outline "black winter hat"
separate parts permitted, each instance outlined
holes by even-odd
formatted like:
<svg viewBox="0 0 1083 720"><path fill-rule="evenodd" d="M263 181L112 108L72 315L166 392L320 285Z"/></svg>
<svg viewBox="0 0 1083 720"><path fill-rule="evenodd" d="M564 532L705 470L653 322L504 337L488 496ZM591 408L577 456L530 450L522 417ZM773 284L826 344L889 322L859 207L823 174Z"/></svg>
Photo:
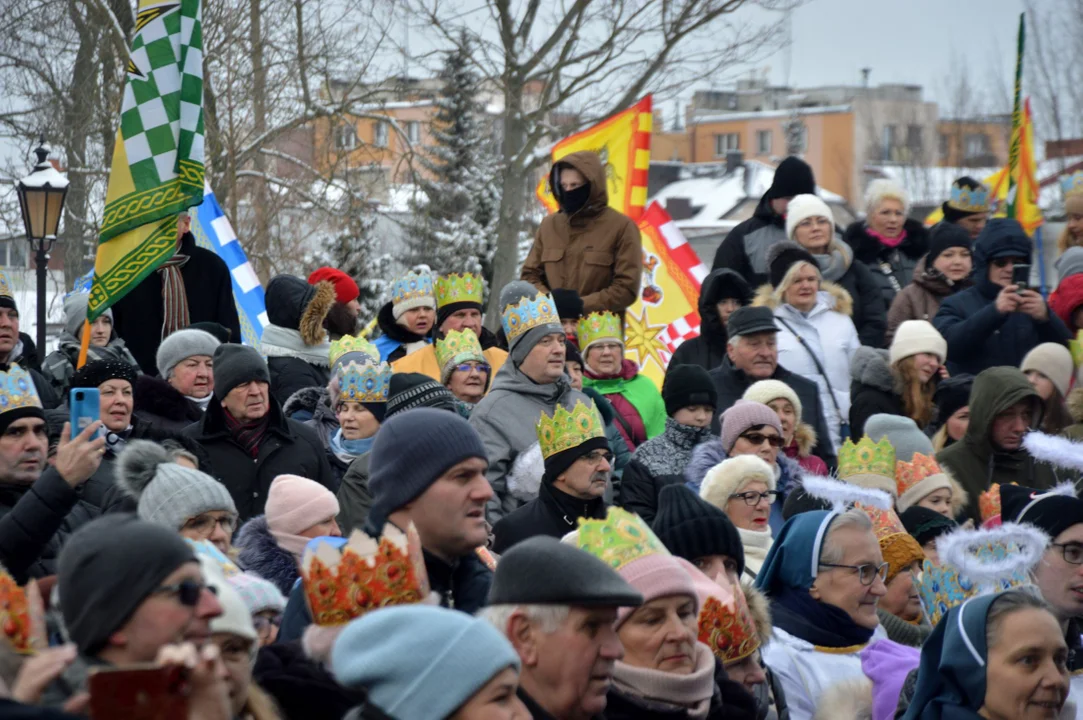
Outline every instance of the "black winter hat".
<svg viewBox="0 0 1083 720"><path fill-rule="evenodd" d="M134 387L138 374L137 369L127 362L117 360L91 360L73 374L70 388L97 388L104 382L115 379L127 380Z"/></svg>
<svg viewBox="0 0 1083 720"><path fill-rule="evenodd" d="M672 554L692 562L699 558L711 555L726 555L737 563L739 576L744 573L745 559L742 542L736 527L723 511L699 497L695 492L682 484L670 484L663 487L659 494L656 515L651 528Z"/></svg>
<svg viewBox="0 0 1083 720"><path fill-rule="evenodd" d="M722 268L711 273L705 281L701 289L700 305L701 309L704 303L714 306L726 299L736 299L741 306L747 305L751 302L753 294L748 282L737 272L728 268Z"/></svg>
<svg viewBox="0 0 1083 720"><path fill-rule="evenodd" d="M767 261L769 272L769 281L772 287L777 288L792 265L800 261L808 262L819 270L819 264L813 255L797 243L790 241L779 241L769 248L767 254Z"/></svg>
<svg viewBox="0 0 1083 720"><path fill-rule="evenodd" d="M416 408L427 407L455 411L454 397L446 387L427 375L420 373L395 373L391 376L384 418L388 419L397 413Z"/></svg>
<svg viewBox="0 0 1083 720"><path fill-rule="evenodd" d="M580 319L584 313L584 304L582 298L576 290L564 288L556 288L552 290L552 296L557 308L558 317L561 319Z"/></svg>
<svg viewBox="0 0 1083 720"><path fill-rule="evenodd" d="M784 159L776 169L772 184L764 196L769 200L792 197L802 194L814 194L816 186L813 172L810 166L798 157L791 156Z"/></svg>
<svg viewBox="0 0 1083 720"><path fill-rule="evenodd" d="M949 248L956 247L964 248L969 251L972 249L972 242L968 232L960 226L948 221L944 221L936 224L929 232L929 249L926 259L926 268L931 268L935 260L941 253Z"/></svg>
<svg viewBox="0 0 1083 720"><path fill-rule="evenodd" d="M607 564L587 552L548 536L536 536L516 544L503 555L494 572L487 605L568 605L576 607L637 607L643 604L643 596Z"/></svg>
<svg viewBox="0 0 1083 720"><path fill-rule="evenodd" d="M717 391L713 382L705 369L697 365L678 365L667 368L661 392L666 408L667 414L672 417L679 409L695 405L707 405L717 409Z"/></svg>
<svg viewBox="0 0 1083 720"><path fill-rule="evenodd" d="M1010 484L1000 484L1001 516L1003 522L1026 523L1037 527L1054 539L1065 530L1077 524L1083 524L1083 501L1076 497L1071 486L1049 490L1041 490Z"/></svg>
<svg viewBox="0 0 1083 720"><path fill-rule="evenodd" d="M900 514L900 518L907 532L922 546L940 536L955 530L958 526L954 520L940 513L919 505L913 505Z"/></svg>
<svg viewBox="0 0 1083 720"><path fill-rule="evenodd" d="M969 399L975 376L967 373L962 373L950 377L940 382L937 387L934 394L934 401L937 408L937 414L930 428L931 433L937 432L955 412L969 404Z"/></svg>
<svg viewBox="0 0 1083 720"><path fill-rule="evenodd" d="M584 362L577 346L569 340L565 338L565 351L566 349L565 363L571 362L575 362L579 364L581 368L584 366Z"/></svg>
<svg viewBox="0 0 1083 720"><path fill-rule="evenodd" d="M259 381L270 384L270 377L266 362L257 350L249 346L227 343L217 346L213 357L214 395L220 401L233 389L239 385L254 381Z"/></svg>

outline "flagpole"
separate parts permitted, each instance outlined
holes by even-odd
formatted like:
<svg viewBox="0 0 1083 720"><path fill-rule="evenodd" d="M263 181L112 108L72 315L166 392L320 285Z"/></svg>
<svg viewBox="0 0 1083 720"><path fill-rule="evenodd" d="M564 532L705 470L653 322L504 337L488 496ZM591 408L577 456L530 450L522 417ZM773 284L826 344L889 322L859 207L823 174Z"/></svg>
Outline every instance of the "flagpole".
<svg viewBox="0 0 1083 720"><path fill-rule="evenodd" d="M1023 113L1021 91L1023 69L1025 34L1025 13L1021 13L1019 19L1017 42L1017 57L1015 71L1011 141L1009 150L1007 208L1006 216L1010 218L1016 218L1016 194L1018 184L1016 175L1018 170L1022 140L1022 117Z"/></svg>

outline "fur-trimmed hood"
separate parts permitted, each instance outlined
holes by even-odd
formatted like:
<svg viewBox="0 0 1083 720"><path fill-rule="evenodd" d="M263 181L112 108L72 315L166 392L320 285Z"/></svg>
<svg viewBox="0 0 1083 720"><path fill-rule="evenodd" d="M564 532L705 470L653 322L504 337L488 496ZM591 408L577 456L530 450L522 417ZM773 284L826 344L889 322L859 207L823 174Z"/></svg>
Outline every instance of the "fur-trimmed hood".
<svg viewBox="0 0 1083 720"><path fill-rule="evenodd" d="M889 350L861 346L854 353L851 363L851 378L856 383L867 385L882 391L892 393L894 392L895 381L889 363Z"/></svg>
<svg viewBox="0 0 1083 720"><path fill-rule="evenodd" d="M858 677L840 681L826 688L819 698L816 712L812 720L872 720L873 704L872 683L867 677Z"/></svg>
<svg viewBox="0 0 1083 720"><path fill-rule="evenodd" d="M1067 407L1072 418L1077 423L1083 423L1083 386L1079 386L1070 391L1066 399Z"/></svg>
<svg viewBox="0 0 1083 720"><path fill-rule="evenodd" d="M297 412L307 412L310 416L314 416L319 406L323 403L327 396L327 388L313 387L307 387L299 390L292 394L283 405L283 414L288 418L292 418Z"/></svg>
<svg viewBox="0 0 1083 720"><path fill-rule="evenodd" d="M269 529L265 514L251 519L242 526L238 532L234 545L238 550L238 559L242 567L273 583L285 596L289 597L291 590L299 575L297 561L291 553L280 547Z"/></svg>
<svg viewBox="0 0 1083 720"><path fill-rule="evenodd" d="M289 330L296 330L306 346L316 346L327 342L328 338L324 326L324 322L336 298L334 285L328 281L322 281L313 286L302 279L288 275L281 275L271 279L265 294L268 318L270 324Z"/></svg>
<svg viewBox="0 0 1083 720"><path fill-rule="evenodd" d="M760 590L756 589L752 581L747 581L740 583L754 624L761 648L767 645L771 640L773 627L768 600Z"/></svg>
<svg viewBox="0 0 1083 720"><path fill-rule="evenodd" d="M809 314L827 311L836 311L848 317L853 317L853 300L849 292L838 284L828 281L822 281L817 298L817 304ZM776 311L782 303L781 297L770 284L765 284L758 287L751 305L767 307Z"/></svg>
<svg viewBox="0 0 1083 720"><path fill-rule="evenodd" d="M794 440L797 445L798 453L799 457L806 457L810 455L817 442L818 438L814 428L809 424L799 420L794 431Z"/></svg>

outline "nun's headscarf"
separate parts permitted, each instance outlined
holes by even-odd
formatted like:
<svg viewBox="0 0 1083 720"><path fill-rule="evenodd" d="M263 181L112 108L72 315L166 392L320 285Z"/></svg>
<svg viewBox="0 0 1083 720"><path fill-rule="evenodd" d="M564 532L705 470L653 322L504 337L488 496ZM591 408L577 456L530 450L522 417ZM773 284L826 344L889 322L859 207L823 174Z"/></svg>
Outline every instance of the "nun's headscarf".
<svg viewBox="0 0 1083 720"><path fill-rule="evenodd" d="M796 514L786 521L770 549L756 578L755 586L770 598L784 588L808 591L817 576L823 544L832 521L839 516L838 512L819 510Z"/></svg>

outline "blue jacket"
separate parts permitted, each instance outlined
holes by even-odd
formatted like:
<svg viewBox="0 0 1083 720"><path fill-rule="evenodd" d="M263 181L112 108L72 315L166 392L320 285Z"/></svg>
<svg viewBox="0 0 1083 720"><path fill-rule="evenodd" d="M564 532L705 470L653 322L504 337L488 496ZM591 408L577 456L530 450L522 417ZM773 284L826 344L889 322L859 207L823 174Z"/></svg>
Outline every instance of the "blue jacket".
<svg viewBox="0 0 1083 720"><path fill-rule="evenodd" d="M1050 309L1046 322L1038 322L1022 312L1002 314L996 310L995 300L1002 287L988 280L987 266L993 259L1001 257L1031 257L1031 242L1016 220L992 219L974 243L974 286L944 299L932 323L948 343L947 368L952 375L963 372L977 374L988 367L1001 366L1018 367L1027 353L1037 345L1046 342L1067 343L1071 336L1063 322Z"/></svg>

